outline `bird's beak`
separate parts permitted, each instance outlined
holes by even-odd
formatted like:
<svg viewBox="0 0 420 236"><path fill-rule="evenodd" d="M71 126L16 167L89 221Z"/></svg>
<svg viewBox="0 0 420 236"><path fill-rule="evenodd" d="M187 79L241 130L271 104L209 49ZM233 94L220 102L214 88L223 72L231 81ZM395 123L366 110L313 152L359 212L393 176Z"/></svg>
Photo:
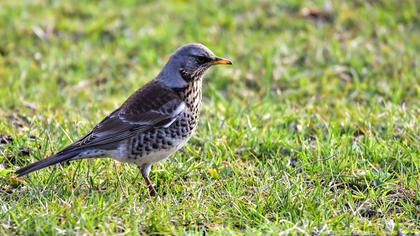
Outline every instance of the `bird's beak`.
<svg viewBox="0 0 420 236"><path fill-rule="evenodd" d="M224 58L216 57L212 60L211 64L213 65L222 64L228 65L232 65L232 62L229 60Z"/></svg>

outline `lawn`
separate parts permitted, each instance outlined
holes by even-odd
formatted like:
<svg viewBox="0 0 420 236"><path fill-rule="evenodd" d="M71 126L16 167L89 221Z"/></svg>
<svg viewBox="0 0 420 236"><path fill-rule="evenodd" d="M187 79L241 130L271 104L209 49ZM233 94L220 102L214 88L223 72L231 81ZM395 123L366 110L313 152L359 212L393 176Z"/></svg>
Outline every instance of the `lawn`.
<svg viewBox="0 0 420 236"><path fill-rule="evenodd" d="M0 1L0 235L25 234L183 234L250 235L261 234L388 234L420 232L420 84L420 5L417 0L337 1L136 1L132 0L106 1L25 1ZM18 168L52 154L90 130L95 124L121 104L131 93L155 76L174 49L188 42L202 42L217 54L232 59L234 66L211 68L204 81L204 100L199 127L195 135L183 149L167 160L153 166L151 176L161 197L151 198L136 165L116 163L110 159L78 161L45 169L19 179L12 172Z"/></svg>

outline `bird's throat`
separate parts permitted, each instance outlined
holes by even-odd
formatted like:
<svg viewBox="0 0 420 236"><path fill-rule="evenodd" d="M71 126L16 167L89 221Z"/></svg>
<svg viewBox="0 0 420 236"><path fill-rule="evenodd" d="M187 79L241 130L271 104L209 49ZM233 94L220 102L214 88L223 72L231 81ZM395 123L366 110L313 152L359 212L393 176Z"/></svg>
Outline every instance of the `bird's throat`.
<svg viewBox="0 0 420 236"><path fill-rule="evenodd" d="M198 79L191 82L185 87L177 91L180 96L186 104L189 109L194 113L199 113L202 97L202 79Z"/></svg>

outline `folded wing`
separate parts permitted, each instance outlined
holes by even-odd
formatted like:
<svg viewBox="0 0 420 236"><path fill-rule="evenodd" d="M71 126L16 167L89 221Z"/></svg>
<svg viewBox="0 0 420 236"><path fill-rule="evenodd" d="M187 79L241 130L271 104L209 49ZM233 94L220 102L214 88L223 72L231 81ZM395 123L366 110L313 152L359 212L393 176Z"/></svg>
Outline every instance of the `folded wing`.
<svg viewBox="0 0 420 236"><path fill-rule="evenodd" d="M179 114L185 110L186 106L177 93L156 81L151 81L127 99L127 100L120 108L116 110L99 123L87 134L60 152L70 151L74 149L83 148L95 147L99 146L104 149L110 149L115 148L113 144L117 143L134 135L140 132L144 132L156 127L166 127L173 123L177 118Z"/></svg>

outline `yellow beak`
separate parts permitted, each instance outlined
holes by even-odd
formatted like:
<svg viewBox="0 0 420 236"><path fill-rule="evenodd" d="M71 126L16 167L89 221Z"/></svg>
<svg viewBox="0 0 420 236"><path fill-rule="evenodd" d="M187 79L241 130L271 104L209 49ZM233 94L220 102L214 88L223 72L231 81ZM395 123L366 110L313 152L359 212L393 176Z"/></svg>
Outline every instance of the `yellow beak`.
<svg viewBox="0 0 420 236"><path fill-rule="evenodd" d="M231 65L232 65L232 62L230 60L223 58L217 57L212 61L212 65L220 64Z"/></svg>

